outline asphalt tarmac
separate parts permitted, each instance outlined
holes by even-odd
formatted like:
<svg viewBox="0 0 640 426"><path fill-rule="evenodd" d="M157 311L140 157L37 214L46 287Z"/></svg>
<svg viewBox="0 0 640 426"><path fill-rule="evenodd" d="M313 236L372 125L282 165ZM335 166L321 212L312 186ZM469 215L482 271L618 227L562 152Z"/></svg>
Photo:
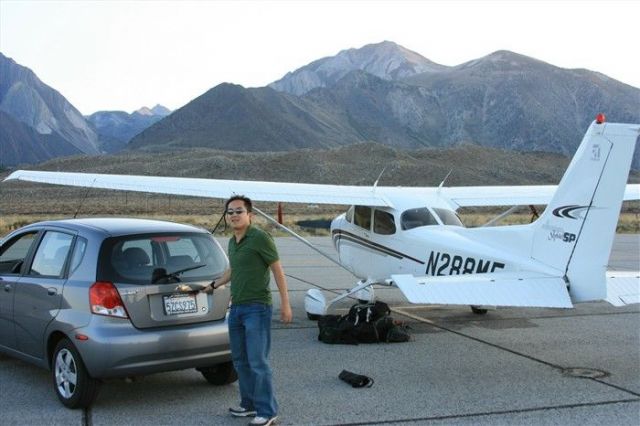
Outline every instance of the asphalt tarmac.
<svg viewBox="0 0 640 426"><path fill-rule="evenodd" d="M466 307L415 306L408 304L398 289L377 289L376 296L393 307L392 317L409 322L413 338L409 343L358 345L327 345L317 341L317 324L305 318L304 291L317 286L325 289L327 298L350 287L355 281L350 274L293 239L280 237L277 242L289 284L295 321L289 325L282 325L275 314L273 325L272 363L276 392L280 407L280 425L371 425L375 424L424 425L457 424L560 425L640 425L640 305L615 308L604 302L579 304L573 309L499 309L477 316ZM0 425L245 425L248 419L229 418L227 408L237 404L238 386L212 387L194 370L156 374L133 381L116 380L105 383L93 407L87 410L68 410L59 403L52 390L50 373L0 354ZM618 235L610 262L611 269L637 269L640 263L640 235ZM337 378L343 368L375 379L372 388L353 389ZM333 253L329 237L311 238L327 252ZM339 303L338 312L345 312L351 301Z"/></svg>

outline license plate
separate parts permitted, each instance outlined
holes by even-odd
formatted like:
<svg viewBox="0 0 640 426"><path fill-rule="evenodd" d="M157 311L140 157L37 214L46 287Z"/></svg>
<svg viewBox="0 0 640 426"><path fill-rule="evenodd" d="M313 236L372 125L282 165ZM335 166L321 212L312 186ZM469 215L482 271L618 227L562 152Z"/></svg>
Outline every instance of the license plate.
<svg viewBox="0 0 640 426"><path fill-rule="evenodd" d="M196 299L195 295L187 294L178 294L180 295L163 296L163 301L165 313L167 315L173 315L189 313L193 313L197 312L197 306Z"/></svg>

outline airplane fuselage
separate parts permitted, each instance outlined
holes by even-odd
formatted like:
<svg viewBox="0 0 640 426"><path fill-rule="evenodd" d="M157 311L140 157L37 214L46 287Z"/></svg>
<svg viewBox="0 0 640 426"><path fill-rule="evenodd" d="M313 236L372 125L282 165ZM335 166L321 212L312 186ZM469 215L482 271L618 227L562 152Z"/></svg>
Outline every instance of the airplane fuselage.
<svg viewBox="0 0 640 426"><path fill-rule="evenodd" d="M333 244L339 255L340 262L358 277L382 282L393 274L409 274L417 276L444 276L519 271L524 269L531 270L531 261L524 246L522 252L506 252L498 247L487 245L481 235L489 229L477 228L466 228L460 224L443 224L441 217L445 214L456 215L453 210L441 207L436 209L422 207L405 209L381 208L371 208L371 219L358 222L357 215L353 214L357 206L352 206L348 212L335 218L331 226ZM434 222L407 229L409 225L405 212L426 209L425 214L433 215ZM392 218L395 226L377 227L376 218L382 217L382 211L389 222ZM494 233L496 228L491 228Z"/></svg>

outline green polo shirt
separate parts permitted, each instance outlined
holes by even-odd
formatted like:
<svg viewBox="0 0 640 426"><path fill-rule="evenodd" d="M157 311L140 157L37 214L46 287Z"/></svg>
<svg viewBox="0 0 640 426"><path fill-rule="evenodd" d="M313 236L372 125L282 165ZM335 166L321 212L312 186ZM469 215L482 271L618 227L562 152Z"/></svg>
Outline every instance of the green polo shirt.
<svg viewBox="0 0 640 426"><path fill-rule="evenodd" d="M271 304L272 302L269 286L270 280L270 265L279 260L279 258L275 244L271 236L263 230L250 226L243 238L237 244L234 236L229 240L228 252L231 270L231 295L233 304L241 304L255 302Z"/></svg>

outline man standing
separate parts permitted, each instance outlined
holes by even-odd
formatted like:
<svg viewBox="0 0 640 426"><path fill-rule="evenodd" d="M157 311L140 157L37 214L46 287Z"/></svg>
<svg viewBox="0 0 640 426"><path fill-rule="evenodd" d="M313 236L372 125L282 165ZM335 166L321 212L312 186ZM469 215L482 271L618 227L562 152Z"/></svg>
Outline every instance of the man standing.
<svg viewBox="0 0 640 426"><path fill-rule="evenodd" d="M248 425L268 426L276 423L278 406L272 387L272 373L268 360L271 338L272 301L269 287L270 279L269 269L273 273L280 295L281 322L288 323L292 321L292 311L289 303L286 279L274 242L270 235L251 225L252 211L252 203L249 198L242 196L232 196L225 204L225 213L234 234L229 242L228 251L230 267L219 280L212 283L205 291L209 291L231 281L231 307L228 321L233 364L238 374L241 400L239 407L228 409L233 416L242 417L256 416Z"/></svg>

